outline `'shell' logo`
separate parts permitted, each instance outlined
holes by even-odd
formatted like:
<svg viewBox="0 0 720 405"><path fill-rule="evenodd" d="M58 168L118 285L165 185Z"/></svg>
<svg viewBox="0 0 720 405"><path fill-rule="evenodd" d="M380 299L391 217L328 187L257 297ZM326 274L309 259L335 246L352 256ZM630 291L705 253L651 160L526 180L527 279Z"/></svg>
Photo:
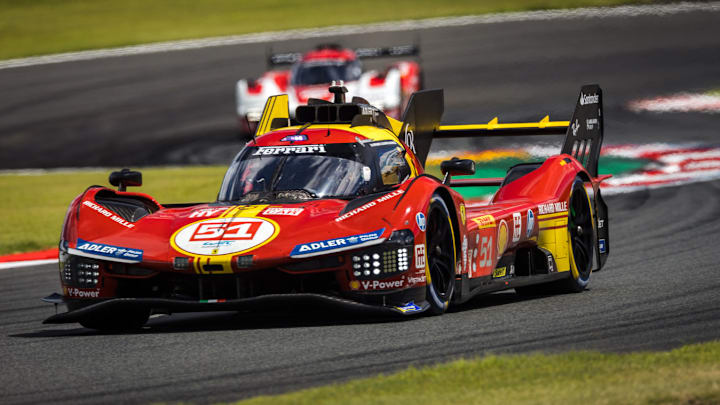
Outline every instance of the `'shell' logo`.
<svg viewBox="0 0 720 405"><path fill-rule="evenodd" d="M188 254L214 256L234 254L251 250L266 244L276 237L279 229L273 221L262 218L245 218L233 217L231 218L214 218L200 221L187 225L176 232L171 240L175 249Z"/></svg>

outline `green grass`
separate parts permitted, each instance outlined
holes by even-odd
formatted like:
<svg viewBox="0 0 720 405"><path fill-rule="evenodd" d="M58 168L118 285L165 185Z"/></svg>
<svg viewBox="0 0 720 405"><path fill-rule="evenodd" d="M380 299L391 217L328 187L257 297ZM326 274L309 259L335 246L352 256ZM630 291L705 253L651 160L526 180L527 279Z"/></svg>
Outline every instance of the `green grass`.
<svg viewBox="0 0 720 405"><path fill-rule="evenodd" d="M107 182L108 170L51 173L34 175L0 174L0 219L0 255L51 248L57 245L65 213L70 202L90 185L95 184L109 186ZM150 194L162 203L183 202L200 202L215 201L226 167L212 167L162 168L142 169L144 186L128 190L139 191Z"/></svg>
<svg viewBox="0 0 720 405"><path fill-rule="evenodd" d="M395 374L355 380L346 383L305 390L284 395L259 397L236 403L246 405L279 404L307 404L311 405L332 404L362 405L373 404L447 404L520 405L524 404L641 405L664 405L668 404L707 405L720 403L720 342L716 342L687 346L668 352L605 354L593 352L574 352L552 355L541 354L490 356L482 358L456 361L431 367L411 368Z"/></svg>
<svg viewBox="0 0 720 405"><path fill-rule="evenodd" d="M415 19L496 12L611 5L650 2L645 0L464 0L447 1L427 0L395 0L390 9L386 1L366 0L361 2L289 0L125 0L121 1L103 0L0 0L0 59L173 40L334 25L355 24L404 19Z"/></svg>

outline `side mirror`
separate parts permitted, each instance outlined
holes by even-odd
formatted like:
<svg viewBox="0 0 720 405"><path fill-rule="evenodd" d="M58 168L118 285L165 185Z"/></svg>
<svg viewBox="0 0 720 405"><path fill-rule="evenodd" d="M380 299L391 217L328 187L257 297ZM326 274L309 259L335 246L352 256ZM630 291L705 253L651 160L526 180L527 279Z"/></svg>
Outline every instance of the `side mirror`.
<svg viewBox="0 0 720 405"><path fill-rule="evenodd" d="M461 159L454 157L450 160L446 160L441 163L441 171L444 175L443 184L449 184L451 175L471 175L475 174L475 162L470 159Z"/></svg>
<svg viewBox="0 0 720 405"><path fill-rule="evenodd" d="M109 183L114 186L118 186L118 191L124 192L128 186L137 187L142 185L142 176L141 172L137 171L132 171L126 168L125 168L120 171L116 171L112 172L109 176Z"/></svg>

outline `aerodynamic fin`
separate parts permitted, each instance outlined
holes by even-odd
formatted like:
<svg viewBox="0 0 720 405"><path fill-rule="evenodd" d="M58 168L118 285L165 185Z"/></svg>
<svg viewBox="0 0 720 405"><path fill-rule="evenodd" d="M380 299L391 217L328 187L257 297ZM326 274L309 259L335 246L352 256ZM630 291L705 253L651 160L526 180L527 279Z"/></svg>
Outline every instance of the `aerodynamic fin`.
<svg viewBox="0 0 720 405"><path fill-rule="evenodd" d="M431 90L425 90L413 93L409 101L403 117L401 130L398 135L400 140L406 144L414 153L424 167L431 145L434 134L438 128L444 111L444 94L442 89L433 89Z"/></svg>
<svg viewBox="0 0 720 405"><path fill-rule="evenodd" d="M585 167L592 177L598 177L598 160L602 144L604 127L602 113L602 90L598 85L594 84L582 86L574 112L566 132L566 136L561 153L572 155Z"/></svg>
<svg viewBox="0 0 720 405"><path fill-rule="evenodd" d="M285 127L290 125L289 114L289 108L288 95L284 94L269 97L266 103L255 133L255 138L275 129Z"/></svg>

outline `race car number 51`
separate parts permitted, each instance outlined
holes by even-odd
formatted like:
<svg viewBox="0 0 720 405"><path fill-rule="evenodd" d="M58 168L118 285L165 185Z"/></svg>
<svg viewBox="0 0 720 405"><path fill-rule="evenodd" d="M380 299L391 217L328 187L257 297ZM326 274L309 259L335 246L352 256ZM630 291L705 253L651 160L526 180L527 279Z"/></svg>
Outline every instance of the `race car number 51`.
<svg viewBox="0 0 720 405"><path fill-rule="evenodd" d="M251 250L261 246L269 242L276 237L280 228L273 222L263 218L236 218L216 218L199 221L185 226L176 232L171 239L172 244L175 249L187 254L206 255L216 256L220 255L235 254Z"/></svg>

